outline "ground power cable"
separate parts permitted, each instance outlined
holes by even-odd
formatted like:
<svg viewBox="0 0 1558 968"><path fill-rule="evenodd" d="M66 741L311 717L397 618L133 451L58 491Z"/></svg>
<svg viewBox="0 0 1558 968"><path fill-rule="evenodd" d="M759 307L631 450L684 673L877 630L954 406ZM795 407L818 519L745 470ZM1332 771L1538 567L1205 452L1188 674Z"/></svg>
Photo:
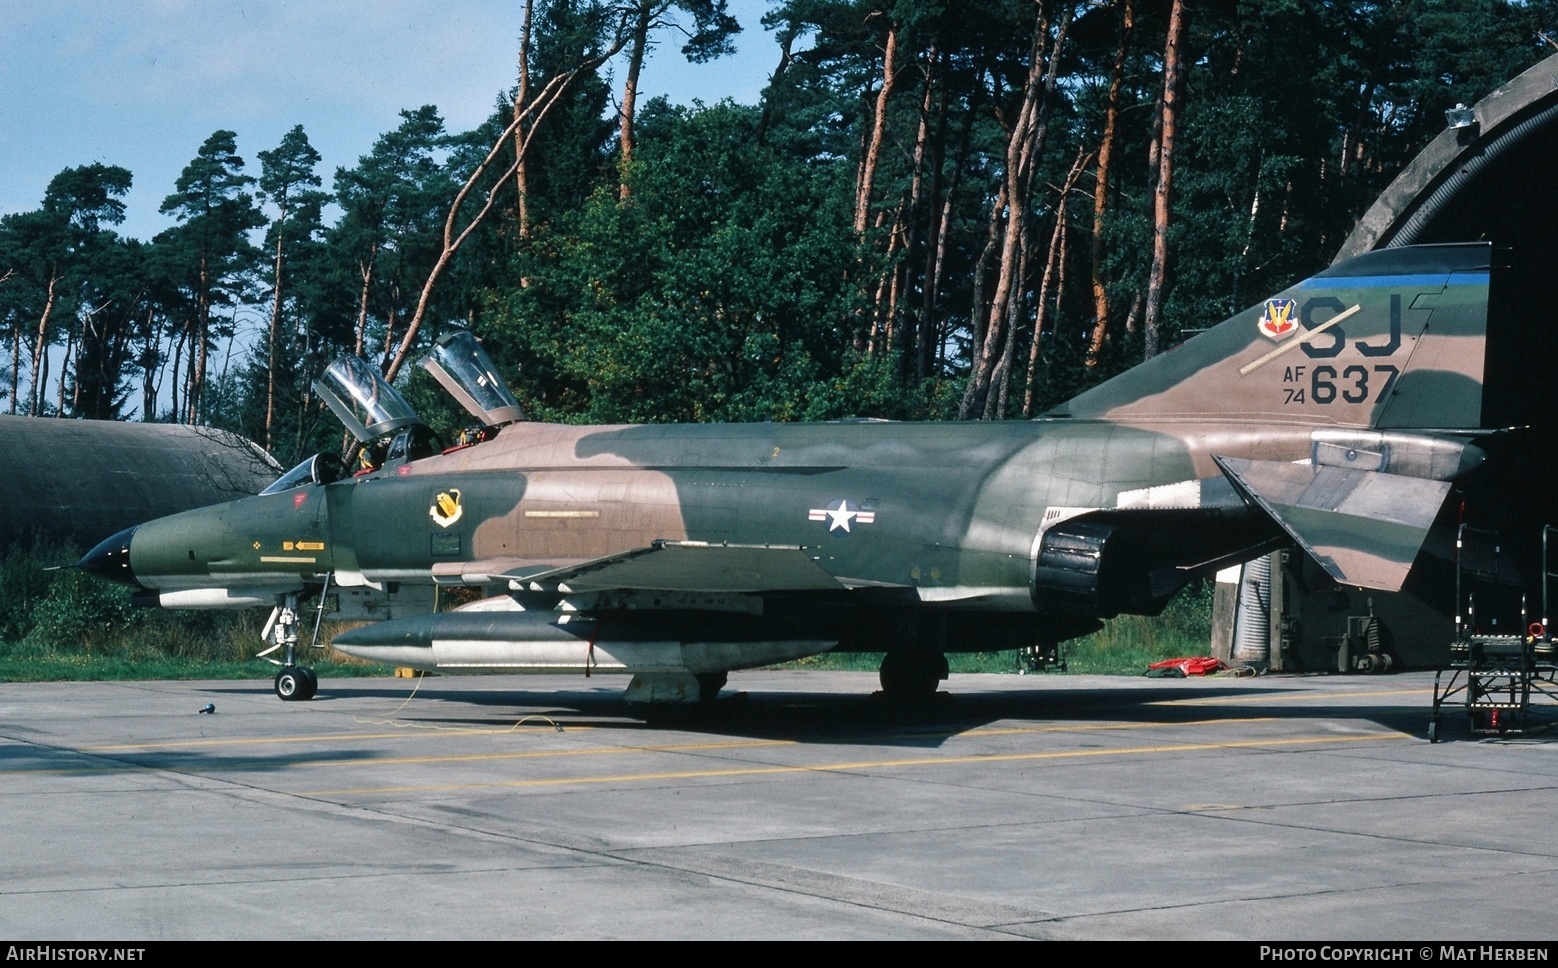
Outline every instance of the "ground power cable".
<svg viewBox="0 0 1558 968"><path fill-rule="evenodd" d="M399 729L425 729L437 731L466 732L472 731L467 727L440 726L435 724L406 722L394 718L416 697L426 673L418 669L412 690L399 706L387 713L383 719L373 719L360 716L354 716L354 722L361 725L383 726ZM544 722L551 726L558 732L564 732L564 727L553 719L540 714L531 714L518 719L508 729L484 731L491 732L511 733L517 731L520 727L533 720Z"/></svg>

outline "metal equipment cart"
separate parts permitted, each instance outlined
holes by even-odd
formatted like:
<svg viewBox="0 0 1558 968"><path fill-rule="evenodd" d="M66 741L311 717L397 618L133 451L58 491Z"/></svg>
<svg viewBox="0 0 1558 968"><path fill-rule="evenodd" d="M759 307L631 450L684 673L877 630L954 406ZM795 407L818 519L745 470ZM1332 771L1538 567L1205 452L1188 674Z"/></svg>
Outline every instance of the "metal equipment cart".
<svg viewBox="0 0 1558 968"><path fill-rule="evenodd" d="M1549 579L1553 574L1549 556L1550 538L1556 529L1545 525L1541 538L1542 578L1541 590L1542 618L1530 623L1525 593L1519 595L1518 620L1499 626L1498 611L1511 611L1509 605L1499 609L1500 592L1509 595L1509 586L1499 582L1500 549L1495 534L1461 525L1456 537L1456 606L1455 639L1451 642L1449 666L1436 672L1428 738L1436 744L1441 737L1442 708L1452 699L1464 706L1473 735L1516 735L1550 723L1533 719L1533 699L1558 709L1558 650L1549 628ZM1492 546L1491 557L1473 552L1473 544L1484 541ZM1478 594L1483 596L1484 612L1479 617Z"/></svg>

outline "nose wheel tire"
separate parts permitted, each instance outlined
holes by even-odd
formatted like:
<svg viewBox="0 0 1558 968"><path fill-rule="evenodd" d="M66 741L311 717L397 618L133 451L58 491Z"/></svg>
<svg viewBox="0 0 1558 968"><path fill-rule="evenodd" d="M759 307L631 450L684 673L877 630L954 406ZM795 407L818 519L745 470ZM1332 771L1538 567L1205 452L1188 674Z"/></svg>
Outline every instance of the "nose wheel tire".
<svg viewBox="0 0 1558 968"><path fill-rule="evenodd" d="M317 676L311 669L305 667L287 666L279 671L274 680L274 688L277 696L284 701L305 701L313 698L317 690L318 681Z"/></svg>

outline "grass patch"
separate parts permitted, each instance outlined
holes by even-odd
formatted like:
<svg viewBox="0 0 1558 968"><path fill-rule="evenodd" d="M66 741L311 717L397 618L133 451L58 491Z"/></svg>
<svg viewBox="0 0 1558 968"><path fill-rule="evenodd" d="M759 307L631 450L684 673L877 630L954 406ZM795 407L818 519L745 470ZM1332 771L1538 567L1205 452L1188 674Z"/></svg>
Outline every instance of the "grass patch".
<svg viewBox="0 0 1558 968"><path fill-rule="evenodd" d="M276 674L277 667L260 659L230 660L194 657L186 658L132 653L116 654L89 654L40 648L30 643L0 644L0 682L179 680L268 680ZM388 675L387 667L366 664L330 650L310 650L305 660L322 678L337 678Z"/></svg>
<svg viewBox="0 0 1558 968"><path fill-rule="evenodd" d="M77 560L81 549L68 543L39 540L14 545L0 555L0 682L165 679L271 679L278 667L255 657L264 647L259 634L268 615L264 610L219 611L142 608L131 605L131 590L70 569L48 571L44 569ZM369 664L334 651L299 647L305 662L327 677L387 675L387 667ZM326 643L348 624L325 622L320 639ZM300 646L306 646L312 635L311 614L305 614Z"/></svg>
<svg viewBox="0 0 1558 968"><path fill-rule="evenodd" d="M1068 671L1076 673L1142 675L1150 664L1167 659L1210 654L1210 632L1199 636L1186 633L1183 629L1166 623L1160 618L1136 616L1122 616L1107 622L1105 628L1097 633L1065 644Z"/></svg>
<svg viewBox="0 0 1558 968"><path fill-rule="evenodd" d="M0 554L0 682L162 679L270 679L277 667L254 657L264 647L259 634L266 617L264 610L222 611L185 611L137 608L131 604L129 589L95 579L77 570L44 571L45 567L78 560L80 548L37 540ZM1069 673L1140 675L1152 661L1208 653L1213 584L1198 582L1175 598L1160 617L1123 616L1107 621L1101 632L1063 644ZM307 663L327 677L387 675L388 669L327 650L301 649ZM949 667L953 673L1015 673L1022 670L1016 651L949 654ZM782 668L877 671L881 653L824 654L785 664ZM324 643L350 624L326 622L320 633ZM306 643L311 637L311 614L305 611L300 636Z"/></svg>
<svg viewBox="0 0 1558 968"><path fill-rule="evenodd" d="M1069 674L1142 675L1153 662L1174 658L1208 655L1210 647L1211 617L1214 586L1209 580L1193 584L1169 603L1162 615L1152 617L1127 615L1105 621L1101 631L1062 644ZM1023 670L1016 650L999 652L953 653L947 656L951 673L1016 673ZM780 668L819 669L846 671L877 671L883 653L832 653L805 658L786 664Z"/></svg>

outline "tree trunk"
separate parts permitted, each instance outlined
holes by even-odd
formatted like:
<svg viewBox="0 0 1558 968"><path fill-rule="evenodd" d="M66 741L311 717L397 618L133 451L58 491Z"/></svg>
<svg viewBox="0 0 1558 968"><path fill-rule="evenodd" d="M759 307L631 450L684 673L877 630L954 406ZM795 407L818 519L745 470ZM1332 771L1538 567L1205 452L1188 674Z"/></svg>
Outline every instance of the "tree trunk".
<svg viewBox="0 0 1558 968"><path fill-rule="evenodd" d="M906 224L905 257L897 270L905 302L913 290L915 269L924 267L925 232L920 227L926 221L924 211L926 204L925 171L930 150L932 120L935 107L937 67L939 53L934 44L926 55L925 82L916 134ZM919 364L924 340L919 325L919 312L903 312L897 342L902 349L899 365L901 376L916 381L923 378L923 369ZM939 186L939 164L930 181L930 197L934 198ZM944 111L938 120L938 138L944 137ZM922 293L927 283L923 274L919 281Z"/></svg>
<svg viewBox="0 0 1558 968"><path fill-rule="evenodd" d="M1021 284L1026 275L1029 249L1027 242L1029 224L1025 219L1021 226L1017 249L1017 263L1014 275L1018 283L1018 290L1008 302L1001 353L997 364L992 374L990 387L986 394L982 419L1004 419L1006 412L1011 370L1015 352L1015 335L1022 304Z"/></svg>
<svg viewBox="0 0 1558 968"><path fill-rule="evenodd" d="M528 168L524 161L526 140L528 136L523 121L529 98L529 58L534 0L525 0L521 42L518 57L518 80L513 107L514 130L513 139L515 157L519 160L516 171L518 237L521 241L528 240L531 235L530 216L528 202Z"/></svg>
<svg viewBox="0 0 1558 968"><path fill-rule="evenodd" d="M977 363L976 359L983 349L991 316L990 307L985 297L991 259L1000 244L1002 214L1005 208L1006 184L1003 180L991 209L991 215L987 227L987 240L974 266L972 275L973 287L969 318L974 328L970 343L971 363ZM959 419L968 419L965 407L970 404L962 404L960 408Z"/></svg>
<svg viewBox="0 0 1558 968"><path fill-rule="evenodd" d="M899 316L899 303L903 287L907 285L907 257L902 261L905 268L891 272L884 323L884 340L882 346L883 354L890 353L902 335L897 324ZM896 253L906 250L909 244L909 224L910 212L900 211L891 234L887 259L891 263Z"/></svg>
<svg viewBox="0 0 1558 968"><path fill-rule="evenodd" d="M61 360L60 374L57 386L57 397L55 418L59 418L65 416L65 393L67 378L76 348L76 329L70 326L67 330L67 336L65 350Z"/></svg>
<svg viewBox="0 0 1558 968"><path fill-rule="evenodd" d="M942 196L938 184L937 193L943 200L939 219L934 223L932 238L928 241L921 323L922 343L919 376L923 379L935 368L939 372L945 350L944 328L937 312L937 308L955 204L968 158L969 141L975 112L967 109L964 114L951 182ZM936 171L939 179L945 156L943 138L938 140ZM947 96L944 90L939 114L944 123L947 111Z"/></svg>
<svg viewBox="0 0 1558 968"><path fill-rule="evenodd" d="M359 311L357 316L354 354L361 357L365 349L366 330L371 282L379 249L379 243L375 241L370 251L366 262L359 263L359 269L362 281L359 297Z"/></svg>
<svg viewBox="0 0 1558 968"><path fill-rule="evenodd" d="M867 226L874 185L874 178L885 136L888 102L895 86L898 25L889 22L885 45L883 65L883 82L876 99L872 131L864 156L857 191L854 226L857 237L863 237Z"/></svg>
<svg viewBox="0 0 1558 968"><path fill-rule="evenodd" d="M391 358L391 352L390 348L395 335L394 329L397 318L401 313L400 300L400 288L396 285L392 285L390 289L390 301L385 314L385 330L383 343L379 355L381 373L387 373ZM393 376L387 378L393 381Z"/></svg>
<svg viewBox="0 0 1558 968"><path fill-rule="evenodd" d="M9 412L12 416L17 414L17 400L19 393L19 377L22 327L19 321L12 329L12 364L10 378L10 391Z"/></svg>
<svg viewBox="0 0 1558 968"><path fill-rule="evenodd" d="M778 65L769 80L769 88L775 88L792 62L794 35L790 30L781 30L779 38L781 49L781 57ZM765 96L762 100L761 114L756 128L754 140L758 146L765 145L766 133L772 119L772 98Z"/></svg>
<svg viewBox="0 0 1558 968"><path fill-rule="evenodd" d="M208 347L210 327L211 299L209 288L209 266L203 254L199 276L200 288L196 308L196 331L192 334L190 378L186 394L187 424L193 426L199 423L204 384L208 366Z"/></svg>
<svg viewBox="0 0 1558 968"><path fill-rule="evenodd" d="M872 324L866 350L868 355L890 352L894 330L894 315L896 311L900 273L895 269L879 277L873 304ZM894 213L893 225L888 234L888 245L883 260L890 265L899 250L903 247L905 238L904 213L901 208ZM880 229L886 220L886 211L878 213L876 229Z"/></svg>
<svg viewBox="0 0 1558 968"><path fill-rule="evenodd" d="M1009 308L1012 301L1014 288L1019 282L1018 273L1025 222L1022 211L1026 203L1015 201L1007 206L1007 215L995 292L991 300L983 343L960 408L960 418L964 419L987 412L985 405L1001 357ZM1008 177L1008 194L1020 197L1021 193Z"/></svg>
<svg viewBox="0 0 1558 968"><path fill-rule="evenodd" d="M170 419L176 423L180 421L182 412L180 408L182 387L184 378L182 357L184 344L191 324L187 321L175 340L171 371L170 390Z"/></svg>
<svg viewBox="0 0 1558 968"><path fill-rule="evenodd" d="M33 416L42 416L42 404L47 391L47 383L49 378L50 366L49 356L45 352L40 362L40 369L38 398L34 406Z"/></svg>
<svg viewBox="0 0 1558 968"><path fill-rule="evenodd" d="M1057 79L1056 69L1071 21L1069 7L1056 29L1047 59L1044 55L1048 24L1041 11L1037 18L1030 53L1030 67L1018 116L1011 126L1005 161L1006 227L996 291L990 306L988 323L959 410L960 419L967 419L976 412L989 412L985 405L1004 347L1006 320L1015 320L1013 300L1020 301L1021 241L1026 235L1026 216L1036 160L1043 148L1047 132L1047 107Z"/></svg>
<svg viewBox="0 0 1558 968"><path fill-rule="evenodd" d="M1052 233L1044 270L1036 302L1033 332L1026 375L1022 417L1031 417L1043 327L1045 323L1057 261L1061 258L1061 240L1065 231L1065 201L1063 197L1058 207L1056 224Z"/></svg>
<svg viewBox="0 0 1558 968"><path fill-rule="evenodd" d="M1060 301L1064 288L1069 230L1067 211L1069 198L1090 159L1091 153L1080 148L1077 157L1062 188L1056 206L1056 224L1051 237L1044 271L1035 307L1035 318L1026 374L1022 416L1029 417L1032 413L1041 340L1048 306L1053 302L1058 315ZM1055 296L1051 299L1052 280L1054 284Z"/></svg>
<svg viewBox="0 0 1558 968"><path fill-rule="evenodd" d="M624 200L630 197L629 172L635 145L633 128L637 89L647 45L647 38L653 15L653 0L639 0L635 21L632 29L628 70L624 88L620 118L620 175L619 198Z"/></svg>
<svg viewBox="0 0 1558 968"><path fill-rule="evenodd" d="M160 378L157 372L162 362L159 350L160 338L154 310L148 307L145 334L146 341L139 357L143 374L142 385L142 403L141 418L144 423L154 421L156 417L155 405L160 385Z"/></svg>
<svg viewBox="0 0 1558 968"><path fill-rule="evenodd" d="M38 416L41 406L41 394L47 390L40 387L40 369L46 346L49 322L56 300L56 291L59 280L58 272L52 272L46 287L46 303L40 318L35 343L32 354L29 387L29 415Z"/></svg>
<svg viewBox="0 0 1558 968"><path fill-rule="evenodd" d="M1104 238L1109 182L1115 147L1120 98L1126 54L1134 20L1134 0L1122 0L1119 42L1112 65L1106 105L1104 128L1099 149L1094 195L1093 228L1091 244L1092 289L1094 306L1094 325L1085 361L1089 368L1096 367L1108 334L1109 306L1106 282L1104 278L1104 263L1107 255Z"/></svg>
<svg viewBox="0 0 1558 968"><path fill-rule="evenodd" d="M624 31L610 44L566 73L553 76L533 103L501 133L487 154L466 180L451 203L443 228L442 249L420 291L415 309L406 331L392 357L389 353L391 341L387 333L385 344L387 361L383 371L386 381L393 381L413 348L437 283L459 249L490 213L504 185L514 176L524 160L524 155L517 156L512 164L496 178L488 191L483 205L461 231L456 232L457 219L468 197L520 123L528 117L533 129L540 124L579 74L596 68L618 52L627 41L629 35Z"/></svg>
<svg viewBox="0 0 1558 968"><path fill-rule="evenodd" d="M264 429L264 448L268 453L272 451L273 444L272 433L274 424L278 333L282 302L283 225L288 214L283 208L277 223L277 235L273 274L273 303L267 338L267 384Z"/></svg>
<svg viewBox="0 0 1558 968"><path fill-rule="evenodd" d="M1152 359L1159 351L1159 332L1168 249L1168 235L1170 220L1170 196L1172 185L1174 146L1178 118L1182 73L1181 51L1185 35L1185 16L1183 0L1173 0L1164 57L1164 92L1158 156L1158 176L1154 194L1154 234L1153 255L1149 277L1143 325L1144 335L1144 359Z"/></svg>

